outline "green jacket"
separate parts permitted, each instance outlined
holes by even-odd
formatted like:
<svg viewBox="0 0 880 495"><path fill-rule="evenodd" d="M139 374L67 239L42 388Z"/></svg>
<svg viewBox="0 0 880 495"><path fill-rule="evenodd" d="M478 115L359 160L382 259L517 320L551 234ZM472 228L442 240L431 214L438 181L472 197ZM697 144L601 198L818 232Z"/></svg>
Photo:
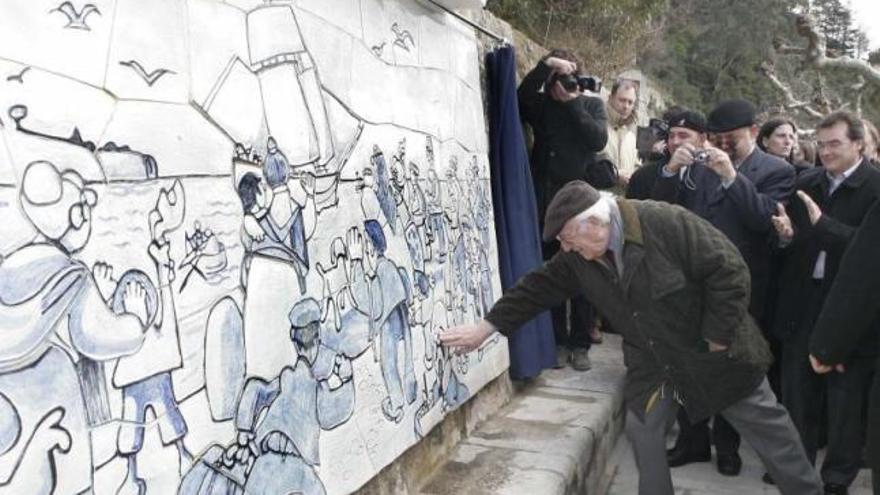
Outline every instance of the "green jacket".
<svg viewBox="0 0 880 495"><path fill-rule="evenodd" d="M708 222L680 207L651 201L622 200L618 201L624 231L623 274L620 279L606 264L587 260L574 253L559 253L541 267L526 275L497 302L486 318L503 333L508 334L541 312L581 291L623 337L624 362L627 368L625 397L630 410L641 416L661 386L666 394L674 390L692 421L703 419L745 397L759 385L772 358L765 340L748 312L750 285L748 268L734 245ZM709 353L707 340L730 346L723 352Z"/></svg>

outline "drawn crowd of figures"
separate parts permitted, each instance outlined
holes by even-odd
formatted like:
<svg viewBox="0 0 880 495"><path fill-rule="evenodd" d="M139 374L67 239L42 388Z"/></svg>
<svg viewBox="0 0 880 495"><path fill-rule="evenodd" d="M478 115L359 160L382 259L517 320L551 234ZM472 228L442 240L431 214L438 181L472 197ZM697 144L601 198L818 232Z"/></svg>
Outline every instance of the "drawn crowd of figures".
<svg viewBox="0 0 880 495"><path fill-rule="evenodd" d="M337 466L320 451L322 432L339 428L358 414L371 413L415 442L471 393L464 378L500 340L496 337L472 355L454 355L437 344L441 328L482 317L494 301L492 205L482 156L427 133L366 122L321 85L316 65L302 41L292 7L268 4L249 11L251 59L234 56L218 74L209 96L194 104L205 125L229 141L225 164L204 163L213 173L180 172L168 149L141 138L136 147L83 134L79 125L61 132L33 101L8 101L0 122L0 214L7 220L0 236L23 239L0 248L0 494L124 494L167 493L170 487L182 495L323 493ZM59 28L87 37L111 19L95 5L64 1L49 13L47 22L68 21ZM158 91L182 76L176 68L150 67L133 57L107 63L137 76L144 91ZM17 59L5 82L27 97L28 85L52 74ZM254 126L228 104L256 85L262 88ZM388 50L373 47L375 57L391 56L389 50L413 50L419 40L395 21ZM264 53L268 27L300 38ZM8 156L14 180L4 183L4 157ZM380 384L367 401L363 380ZM161 450L165 461L157 473L155 458Z"/></svg>
<svg viewBox="0 0 880 495"><path fill-rule="evenodd" d="M133 248L145 250L153 264L149 272L97 262L89 268L76 257L91 240L92 211L103 199L74 171L60 170L47 160L27 164L20 188L20 206L41 237L5 256L0 267L0 329L6 337L0 351L0 460L9 466L0 483L10 493L77 493L92 487L91 426L116 420L119 424L115 453L127 461L126 477L115 493L146 493L146 483L137 469L149 412L164 444L177 448L181 481L179 494L214 493L219 482L244 490L259 486L259 493L324 493L317 473L319 433L345 423L357 408L352 360L368 353L380 368L386 397L377 405L388 422L401 423L409 406L416 436L423 435L421 420L435 406L445 412L469 397L459 378L468 371L468 356L453 356L437 344L435 337L441 326L481 317L493 300L489 253L491 203L475 159L461 178L457 160L452 158L442 182L431 160L422 166L406 159L406 140L402 140L389 162L376 146L355 180L335 186L353 192L360 207L348 225L327 225L321 220L339 204L318 211L315 202L315 175L292 167L270 137L265 158L238 177L236 187L242 208L240 281L245 295L243 309L228 295L213 303L205 328L205 379L211 415L215 421L234 421L237 436L211 446L195 459L184 443L188 427L172 385L171 372L183 366L175 301L194 273L203 279L224 270L229 262L217 235L197 225L192 234L180 232L188 202L198 192L186 191L179 179L160 189L152 209L143 217L127 219L149 231L149 244ZM310 242L318 229L328 236L329 252L314 252ZM424 376L416 376L413 345L422 343ZM112 394L121 394L122 416L114 418L110 405ZM174 260L171 245L186 243L186 257ZM403 259L388 256L393 244L407 256ZM433 157L432 137L425 137L426 156ZM45 485L32 489L36 479Z"/></svg>

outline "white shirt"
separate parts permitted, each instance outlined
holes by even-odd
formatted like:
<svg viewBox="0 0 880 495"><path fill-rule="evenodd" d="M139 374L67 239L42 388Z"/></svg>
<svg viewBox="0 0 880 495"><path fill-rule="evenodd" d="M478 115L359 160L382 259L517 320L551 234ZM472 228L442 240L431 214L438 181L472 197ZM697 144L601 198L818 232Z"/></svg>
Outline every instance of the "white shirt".
<svg viewBox="0 0 880 495"><path fill-rule="evenodd" d="M842 173L836 176L826 173L829 180L829 197L833 194L842 183L857 170L857 169L862 162L861 160ZM813 279L818 280L824 279L825 269L826 251L822 250L817 257L812 276Z"/></svg>

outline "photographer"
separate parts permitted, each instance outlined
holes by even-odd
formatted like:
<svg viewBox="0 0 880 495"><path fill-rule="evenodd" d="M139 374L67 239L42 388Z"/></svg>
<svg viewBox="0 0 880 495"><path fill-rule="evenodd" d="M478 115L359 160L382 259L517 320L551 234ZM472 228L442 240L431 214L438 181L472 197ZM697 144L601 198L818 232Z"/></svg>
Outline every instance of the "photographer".
<svg viewBox="0 0 880 495"><path fill-rule="evenodd" d="M709 139L714 146L708 144L701 130L702 115L686 111L669 122L668 148L671 154L653 188L651 198L681 205L708 221L730 239L742 255L748 267L752 281L749 312L760 325L764 322L764 308L770 281L773 231L771 220L778 204L786 201L793 189L795 174L794 168L783 160L761 151L756 145L758 129L755 123L755 108L746 100L729 100L720 104L710 113L706 129L711 133ZM682 432L675 446L669 453L669 464L673 467L697 461L707 461L711 458L707 421L690 426L681 415L679 421ZM737 475L742 467L738 453L739 437L734 429L721 416L716 416L712 434L716 447L718 472L731 476Z"/></svg>
<svg viewBox="0 0 880 495"><path fill-rule="evenodd" d="M663 166L668 162L669 154L667 141L669 136L669 123L673 117L685 112L685 108L678 105L674 105L666 109L660 119L650 118L648 127L639 127L637 131L637 144L638 156L645 163L632 174L627 184L625 195L626 199L636 199L641 200L650 199L657 177L661 176ZM700 114L700 130L695 134L699 135L705 132L705 120Z"/></svg>
<svg viewBox="0 0 880 495"><path fill-rule="evenodd" d="M582 76L579 63L573 53L567 50L557 49L552 51L525 76L518 89L520 115L533 129L534 141L530 162L535 189L539 223L542 230L546 207L559 189L571 180L583 180L598 188L612 187L617 179L605 162L599 163L596 156L607 144L607 120L603 100L585 95L584 90L598 91L601 83L594 79ZM594 324L593 310L582 296L571 300L571 311L568 315L565 305L553 309L552 314L557 346L557 367L565 366L569 361L575 369L584 371L590 368L588 353L590 342L589 332ZM559 250L559 242L553 241L542 246L544 260L549 259Z"/></svg>

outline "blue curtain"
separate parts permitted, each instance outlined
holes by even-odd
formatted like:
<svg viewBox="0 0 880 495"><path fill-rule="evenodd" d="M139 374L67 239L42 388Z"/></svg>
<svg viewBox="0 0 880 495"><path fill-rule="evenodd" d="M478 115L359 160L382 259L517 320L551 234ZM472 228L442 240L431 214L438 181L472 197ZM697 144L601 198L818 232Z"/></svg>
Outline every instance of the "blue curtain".
<svg viewBox="0 0 880 495"><path fill-rule="evenodd" d="M515 53L511 46L502 46L486 55L489 107L489 159L501 282L504 290L512 286L521 276L542 263L541 248L535 199L526 146L518 110ZM549 313L543 313L514 332L509 341L511 367L510 372L513 378L528 378L555 364L555 342Z"/></svg>

